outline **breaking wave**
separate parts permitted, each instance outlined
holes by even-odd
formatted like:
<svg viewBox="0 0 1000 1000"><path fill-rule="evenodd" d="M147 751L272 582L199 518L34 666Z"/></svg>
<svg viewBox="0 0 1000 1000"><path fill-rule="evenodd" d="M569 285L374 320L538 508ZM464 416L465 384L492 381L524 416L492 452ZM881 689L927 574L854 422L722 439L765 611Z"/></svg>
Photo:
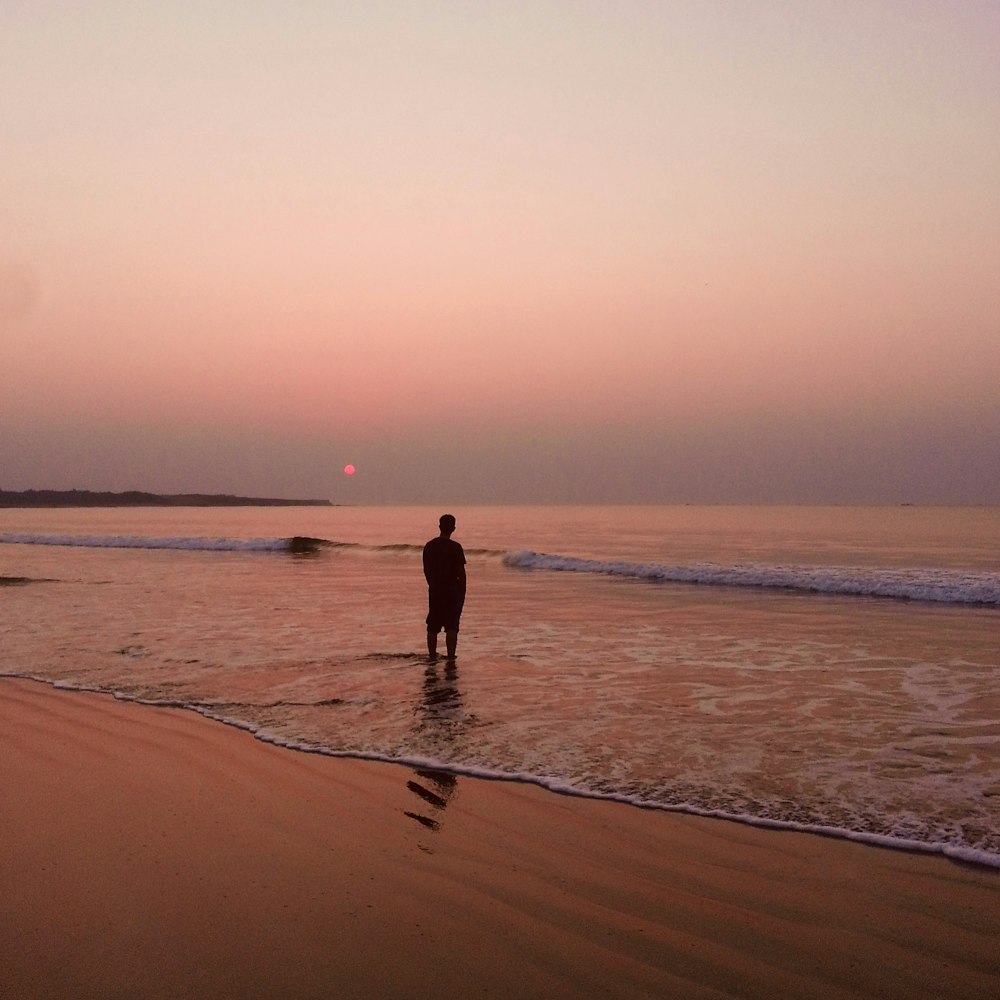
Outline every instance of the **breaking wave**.
<svg viewBox="0 0 1000 1000"><path fill-rule="evenodd" d="M336 544L326 540L304 536L277 538L234 539L230 538L65 535L46 535L5 533L0 535L0 543L106 548L163 549L198 551L263 552L312 552Z"/></svg>
<svg viewBox="0 0 1000 1000"><path fill-rule="evenodd" d="M505 566L516 569L595 574L655 582L766 589L776 589L818 594L885 598L938 603L1000 607L1000 575L941 568L820 567L769 565L728 566L712 564L674 565L593 559L520 550L466 549L467 555L501 558ZM309 555L325 549L375 553L419 555L423 544L397 543L376 545L303 536L239 539L234 538L67 535L0 533L0 544L17 544L108 548L163 549L215 552L277 552Z"/></svg>
<svg viewBox="0 0 1000 1000"><path fill-rule="evenodd" d="M0 533L0 544L18 544L100 548L164 549L196 551L312 553L327 549L393 554L421 554L424 544L404 543L369 544L304 536L240 539L208 537L168 537L109 535L59 535L16 533ZM500 557L505 554L502 550L466 548L468 555Z"/></svg>
<svg viewBox="0 0 1000 1000"><path fill-rule="evenodd" d="M813 593L990 606L1000 606L1000 575L943 569L900 569L849 567L766 566L670 565L594 560L522 550L505 554L504 564L513 568L597 574L659 582L792 590Z"/></svg>

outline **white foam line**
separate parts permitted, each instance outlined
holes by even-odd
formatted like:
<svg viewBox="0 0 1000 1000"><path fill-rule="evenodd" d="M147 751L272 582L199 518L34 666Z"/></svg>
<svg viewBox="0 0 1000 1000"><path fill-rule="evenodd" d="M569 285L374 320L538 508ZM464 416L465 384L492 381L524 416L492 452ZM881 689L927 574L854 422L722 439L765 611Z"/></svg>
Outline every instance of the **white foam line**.
<svg viewBox="0 0 1000 1000"><path fill-rule="evenodd" d="M0 543L102 548L165 549L196 551L287 551L291 544L288 538L229 539L225 538L121 536L55 535L43 535L4 533L0 535Z"/></svg>
<svg viewBox="0 0 1000 1000"><path fill-rule="evenodd" d="M481 780L504 781L533 785L554 793L572 797L614 802L638 808L718 819L766 829L814 834L889 849L943 856L959 862L1000 870L1000 853L940 842L928 842L825 825L780 820L701 807L687 803L665 804L622 794L597 792L557 779L524 772L509 772L472 765L459 765L417 755L395 756L364 750L337 750L320 745L287 739L248 722L219 715L208 707L171 700L144 699L116 691L73 684L15 672L0 672L0 678L31 680L61 690L112 695L116 700L153 707L186 709L212 721L249 733L261 742L293 751L313 754L338 759L355 759L418 768L432 769Z"/></svg>
<svg viewBox="0 0 1000 1000"><path fill-rule="evenodd" d="M482 780L505 781L535 785L553 793L572 797L614 802L639 808L718 819L778 831L793 831L852 841L883 848L939 855L962 862L1000 870L1000 854L964 846L935 842L928 842L825 825L786 821L701 807L686 803L666 804L626 795L593 791L556 779L523 772L509 772L470 765L458 765L416 755L393 756L372 751L331 749L320 745L291 740L241 720L232 720L195 706L188 706L205 717L248 732L261 742L295 751L342 759L357 759L416 768L427 768Z"/></svg>
<svg viewBox="0 0 1000 1000"><path fill-rule="evenodd" d="M837 595L879 597L948 603L1000 605L1000 575L942 569L896 570L892 569L851 567L721 566L710 564L697 564L685 566L608 561L547 554L522 550L506 553L503 564L515 568L596 574L663 582L782 589Z"/></svg>

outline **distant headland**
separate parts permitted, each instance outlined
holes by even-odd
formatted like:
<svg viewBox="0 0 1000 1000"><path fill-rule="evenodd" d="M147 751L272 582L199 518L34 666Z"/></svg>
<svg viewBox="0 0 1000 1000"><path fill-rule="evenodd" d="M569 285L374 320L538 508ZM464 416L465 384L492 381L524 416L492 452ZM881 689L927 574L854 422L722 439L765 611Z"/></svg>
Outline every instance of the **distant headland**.
<svg viewBox="0 0 1000 1000"><path fill-rule="evenodd" d="M228 495L202 494L186 494L164 495L138 491L115 492L95 492L84 490L72 490L66 491L44 490L8 491L0 490L0 508L42 507L47 508L78 507L252 507L335 506L328 500L312 499L308 500L294 499L257 498Z"/></svg>

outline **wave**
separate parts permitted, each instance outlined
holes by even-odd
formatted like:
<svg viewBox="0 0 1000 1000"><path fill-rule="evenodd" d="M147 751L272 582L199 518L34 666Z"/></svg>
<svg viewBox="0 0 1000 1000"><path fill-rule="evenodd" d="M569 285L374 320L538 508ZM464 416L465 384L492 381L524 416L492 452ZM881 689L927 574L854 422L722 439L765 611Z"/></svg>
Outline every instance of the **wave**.
<svg viewBox="0 0 1000 1000"><path fill-rule="evenodd" d="M858 596L1000 607L1000 579L997 575L944 569L902 569L847 567L726 566L699 564L685 566L594 560L521 550L505 554L504 564L513 568L597 574L660 582L787 590L835 595Z"/></svg>
<svg viewBox="0 0 1000 1000"><path fill-rule="evenodd" d="M99 548L165 549L196 551L315 553L323 549L351 550L362 552L396 554L421 554L424 544L401 543L369 544L304 536L240 539L209 537L180 537L61 535L18 533L0 533L0 544L21 544ZM481 549L466 549L468 555L501 557L505 554L503 550Z"/></svg>
<svg viewBox="0 0 1000 1000"><path fill-rule="evenodd" d="M903 833L882 833L816 822L806 822L768 817L747 812L707 807L688 802L673 803L653 800L634 794L602 791L550 776L471 764L461 764L420 754L395 754L366 750L336 749L318 743L298 740L270 731L266 727L239 719L230 718L199 705L177 705L192 710L213 721L248 732L261 742L293 751L340 759L366 760L418 769L422 768L480 780L501 781L532 785L560 795L615 803L648 810L720 819L758 828L814 834L890 849L944 856L954 861L1000 870L1000 853L965 844L933 840L918 840Z"/></svg>
<svg viewBox="0 0 1000 1000"><path fill-rule="evenodd" d="M640 793L595 788L591 784L547 774L445 759L416 752L339 747L278 732L244 716L245 708L264 709L295 706L340 708L345 700L336 697L310 701L277 700L251 703L240 701L206 701L145 696L105 686L50 678L19 670L0 670L0 677L42 683L56 690L105 694L121 702L191 711L204 718L249 733L261 742L293 751L340 759L362 760L447 773L460 777L534 785L559 795L618 803L637 808L727 820L759 828L816 834L890 849L939 855L964 863L1000 870L1000 853L983 846L947 839L918 839L904 826L883 832L819 821L811 822L761 814L738 809L720 808L688 800L671 801L651 798ZM411 654L369 654L373 656L407 656Z"/></svg>
<svg viewBox="0 0 1000 1000"><path fill-rule="evenodd" d="M713 564L673 565L592 559L542 553L529 550L508 551L477 548L465 550L469 556L500 558L505 566L516 569L585 573L657 582L784 590L831 595L875 597L938 603L1000 607L1000 575L939 568L818 567L769 565L726 566ZM22 544L106 548L161 549L226 552L279 552L308 555L326 549L386 554L420 554L423 544L403 543L370 544L302 536L240 539L208 537L178 537L59 535L0 533L0 544Z"/></svg>
<svg viewBox="0 0 1000 1000"><path fill-rule="evenodd" d="M1 533L0 543L105 548L162 549L199 551L256 552L288 552L297 553L314 552L325 546L333 547L337 544L323 539L300 536L281 538L264 538L242 539L199 537L98 536L84 535L49 535Z"/></svg>
<svg viewBox="0 0 1000 1000"><path fill-rule="evenodd" d="M816 834L890 849L939 855L964 863L1000 870L1000 853L977 846L934 839L926 840L915 839L902 830L885 833L820 822L808 822L767 816L745 811L711 807L688 801L671 802L651 799L640 794L600 790L574 781L543 774L451 761L418 753L393 753L374 750L337 748L309 740L301 740L274 731L265 726L227 712L228 704L142 698L116 691L110 691L16 674L0 674L40 681L58 689L109 693L118 701L190 710L208 719L249 733L261 742L293 751L340 759L364 760L419 769L424 768L480 780L501 781L533 785L559 795L617 803L642 809L721 819L759 828ZM309 705L342 705L341 699L334 698ZM274 702L274 706L296 703Z"/></svg>

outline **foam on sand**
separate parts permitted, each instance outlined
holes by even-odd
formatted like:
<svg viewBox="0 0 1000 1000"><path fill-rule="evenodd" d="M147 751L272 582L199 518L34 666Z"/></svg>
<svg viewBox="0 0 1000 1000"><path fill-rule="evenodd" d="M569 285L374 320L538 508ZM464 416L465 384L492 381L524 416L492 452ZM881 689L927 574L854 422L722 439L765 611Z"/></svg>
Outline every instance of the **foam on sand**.
<svg viewBox="0 0 1000 1000"><path fill-rule="evenodd" d="M723 566L708 564L670 565L586 559L521 550L506 554L504 563L513 568L596 574L659 582L738 587L784 589L808 593L889 598L947 603L1000 606L1000 578L996 574L963 572L945 569L904 569L853 567L763 566Z"/></svg>
<svg viewBox="0 0 1000 1000"><path fill-rule="evenodd" d="M123 704L107 696L68 694L26 681L0 681L0 765L7 847L0 855L3 918L14 933L0 970L0 995L50 998L81 995L342 997L514 994L533 997L761 997L938 1000L991 996L996 984L995 917L1000 893L995 874L930 857L554 795L527 785L443 778L426 770L324 758L277 749L188 712Z"/></svg>

